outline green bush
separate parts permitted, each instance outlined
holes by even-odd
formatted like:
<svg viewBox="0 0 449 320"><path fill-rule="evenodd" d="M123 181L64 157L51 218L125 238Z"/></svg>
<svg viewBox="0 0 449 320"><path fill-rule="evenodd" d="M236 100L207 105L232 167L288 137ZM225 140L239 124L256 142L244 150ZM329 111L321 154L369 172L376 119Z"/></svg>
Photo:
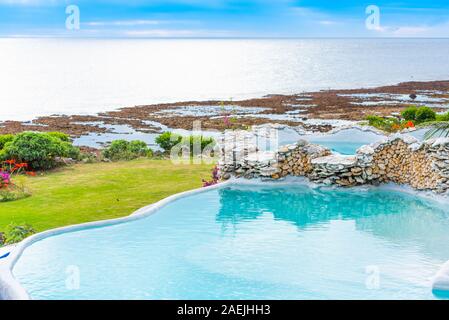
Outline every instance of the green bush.
<svg viewBox="0 0 449 320"><path fill-rule="evenodd" d="M14 137L11 141L7 142L1 155L2 159L14 159L20 162L27 162L31 169L38 170L45 170L53 168L57 165L56 158L59 157L68 157L76 159L79 159L80 155L80 151L69 142L65 142L47 133L24 132L14 136Z"/></svg>
<svg viewBox="0 0 449 320"><path fill-rule="evenodd" d="M137 140L136 141L116 140L111 143L112 144L103 151L103 156L113 161L124 160L130 160L135 159L139 157L146 156L152 156L152 149L148 148L145 142Z"/></svg>
<svg viewBox="0 0 449 320"><path fill-rule="evenodd" d="M48 135L59 139L60 140L64 142L70 142L70 136L67 134L60 132L47 132Z"/></svg>
<svg viewBox="0 0 449 320"><path fill-rule="evenodd" d="M415 119L417 123L421 123L431 121L435 121L436 119L436 112L430 108L428 107L420 107L416 112L416 119Z"/></svg>
<svg viewBox="0 0 449 320"><path fill-rule="evenodd" d="M2 150L7 142L9 142L13 140L14 136L15 135L9 134L3 134L5 135L0 135L0 150Z"/></svg>
<svg viewBox="0 0 449 320"><path fill-rule="evenodd" d="M449 121L449 112L447 112L447 113L439 115L438 113L436 116L436 120L439 121Z"/></svg>
<svg viewBox="0 0 449 320"><path fill-rule="evenodd" d="M408 121L415 121L416 119L416 114L418 110L419 109L415 106L411 106L402 111L401 114L404 119Z"/></svg>
<svg viewBox="0 0 449 320"><path fill-rule="evenodd" d="M385 119L379 116L371 115L370 115L366 117L367 122L368 120L369 125L377 127L377 126L385 124Z"/></svg>
<svg viewBox="0 0 449 320"><path fill-rule="evenodd" d="M35 231L30 225L26 224L22 225L19 225L9 224L4 234L5 244L11 244L16 243L21 241L27 237L35 233Z"/></svg>
<svg viewBox="0 0 449 320"><path fill-rule="evenodd" d="M367 119L369 124L370 125L381 130L389 132L393 132L397 131L400 127L401 123L398 119L393 117L389 117L385 118L373 115L371 115L366 117L366 121Z"/></svg>
<svg viewBox="0 0 449 320"><path fill-rule="evenodd" d="M165 151L168 152L176 145L180 143L182 139L182 136L171 132L164 132L156 138L156 142L159 146L161 148Z"/></svg>
<svg viewBox="0 0 449 320"><path fill-rule="evenodd" d="M32 195L23 187L19 187L13 188L9 187L9 188L5 189L7 188L0 189L0 203L14 201L26 198Z"/></svg>
<svg viewBox="0 0 449 320"><path fill-rule="evenodd" d="M182 142L189 144L190 151L192 151L195 143L198 143L200 146L202 152L208 145L215 144L214 138L208 138L201 135L197 135L183 136L173 133L169 132L165 132L156 138L156 142L165 152L169 152L175 146Z"/></svg>
<svg viewBox="0 0 449 320"><path fill-rule="evenodd" d="M201 136L196 136L192 135L189 137L190 141L190 149L193 150L194 143L198 143L199 141L199 145L201 146L201 151L202 151L209 145L214 145L215 143L214 139Z"/></svg>

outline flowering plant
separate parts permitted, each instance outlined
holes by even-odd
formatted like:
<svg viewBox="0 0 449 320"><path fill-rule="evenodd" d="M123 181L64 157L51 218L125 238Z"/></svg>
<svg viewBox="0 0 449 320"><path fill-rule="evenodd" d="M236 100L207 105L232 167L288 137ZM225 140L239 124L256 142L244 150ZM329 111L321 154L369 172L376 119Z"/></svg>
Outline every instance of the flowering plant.
<svg viewBox="0 0 449 320"><path fill-rule="evenodd" d="M31 171L27 171L28 165L28 163L22 162L16 162L16 160L12 159L3 162L2 165L1 171L9 173L10 175L15 174L25 173L28 175L35 175L35 172Z"/></svg>
<svg viewBox="0 0 449 320"><path fill-rule="evenodd" d="M404 125L405 128L414 128L415 126L413 122L414 121L407 121Z"/></svg>
<svg viewBox="0 0 449 320"><path fill-rule="evenodd" d="M10 184L11 183L10 174L8 172L0 171L0 189L7 188Z"/></svg>
<svg viewBox="0 0 449 320"><path fill-rule="evenodd" d="M215 166L212 171L212 179L208 181L203 179L202 178L203 186L204 187L206 187L217 184L219 180L218 168L219 167Z"/></svg>
<svg viewBox="0 0 449 320"><path fill-rule="evenodd" d="M14 186L14 185L11 180L11 176L13 175L17 175L23 173L24 173L30 176L34 176L37 174L33 171L26 171L27 167L28 169L28 164L24 162L16 162L16 160L12 159L10 159L2 162L0 170L0 189L7 188L10 186Z"/></svg>

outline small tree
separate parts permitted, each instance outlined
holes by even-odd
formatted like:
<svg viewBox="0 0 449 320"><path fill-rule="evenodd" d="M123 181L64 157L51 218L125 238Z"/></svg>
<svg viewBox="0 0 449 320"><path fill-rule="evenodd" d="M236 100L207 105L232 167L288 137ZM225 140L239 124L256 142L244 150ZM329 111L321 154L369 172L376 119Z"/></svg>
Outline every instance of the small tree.
<svg viewBox="0 0 449 320"><path fill-rule="evenodd" d="M435 111L428 107L420 107L416 112L416 121L419 123L427 122L436 120L436 113Z"/></svg>
<svg viewBox="0 0 449 320"><path fill-rule="evenodd" d="M410 106L401 112L402 117L406 120L409 121L415 121L416 119L416 114L418 110L419 109L415 106Z"/></svg>

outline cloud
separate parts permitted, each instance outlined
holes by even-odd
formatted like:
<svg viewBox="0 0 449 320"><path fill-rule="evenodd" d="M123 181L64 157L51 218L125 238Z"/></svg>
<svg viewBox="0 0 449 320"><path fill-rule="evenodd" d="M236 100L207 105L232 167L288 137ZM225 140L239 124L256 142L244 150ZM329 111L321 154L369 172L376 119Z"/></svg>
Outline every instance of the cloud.
<svg viewBox="0 0 449 320"><path fill-rule="evenodd" d="M374 31L385 37L430 37L428 38L436 37L440 37L445 38L449 37L449 21L434 25L424 25L426 24L417 25L385 26L381 26Z"/></svg>
<svg viewBox="0 0 449 320"><path fill-rule="evenodd" d="M408 37L412 36L412 37L425 35L427 33L432 30L432 28L423 26L403 26L405 27L400 27L393 31L393 35L403 37Z"/></svg>
<svg viewBox="0 0 449 320"><path fill-rule="evenodd" d="M199 21L189 20L164 20L142 19L135 19L131 20L123 20L101 21L90 21L82 23L83 25L87 26L112 27L134 27L154 25L182 24L199 24Z"/></svg>
<svg viewBox="0 0 449 320"><path fill-rule="evenodd" d="M150 29L146 30L131 30L120 32L120 36L135 37L209 37L218 36L223 37L228 36L232 36L231 32L227 30L207 30L185 29Z"/></svg>
<svg viewBox="0 0 449 320"><path fill-rule="evenodd" d="M327 20L322 20L318 21L318 24L327 26L334 25L338 23L337 21Z"/></svg>
<svg viewBox="0 0 449 320"><path fill-rule="evenodd" d="M119 20L115 21L92 21L83 23L83 25L92 26L137 26L154 25L158 25L162 23L164 23L164 21L154 20Z"/></svg>
<svg viewBox="0 0 449 320"><path fill-rule="evenodd" d="M15 6L13 5L20 6L31 6L50 5L54 5L59 3L63 3L65 1L57 0L0 0L0 5L4 5Z"/></svg>

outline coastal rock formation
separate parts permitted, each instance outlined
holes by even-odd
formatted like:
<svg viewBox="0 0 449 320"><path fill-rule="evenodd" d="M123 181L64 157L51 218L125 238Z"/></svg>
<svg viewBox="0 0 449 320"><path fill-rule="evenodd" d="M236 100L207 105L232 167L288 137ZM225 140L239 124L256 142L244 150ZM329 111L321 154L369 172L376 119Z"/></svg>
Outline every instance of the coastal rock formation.
<svg viewBox="0 0 449 320"><path fill-rule="evenodd" d="M393 182L399 184L406 184L418 190L431 190L438 193L449 192L449 138L443 138L433 139L421 142L410 136L393 135L380 142L363 146L357 150L356 155L346 156L334 154L327 148L301 140L293 144L283 146L275 151L262 151L258 150L257 133L250 131L231 131L226 133L221 142L221 158L219 162L219 170L222 178L228 179L232 176L248 178L278 179L288 176L304 176L314 182L326 185L335 185L345 187L368 184L375 184Z"/></svg>

